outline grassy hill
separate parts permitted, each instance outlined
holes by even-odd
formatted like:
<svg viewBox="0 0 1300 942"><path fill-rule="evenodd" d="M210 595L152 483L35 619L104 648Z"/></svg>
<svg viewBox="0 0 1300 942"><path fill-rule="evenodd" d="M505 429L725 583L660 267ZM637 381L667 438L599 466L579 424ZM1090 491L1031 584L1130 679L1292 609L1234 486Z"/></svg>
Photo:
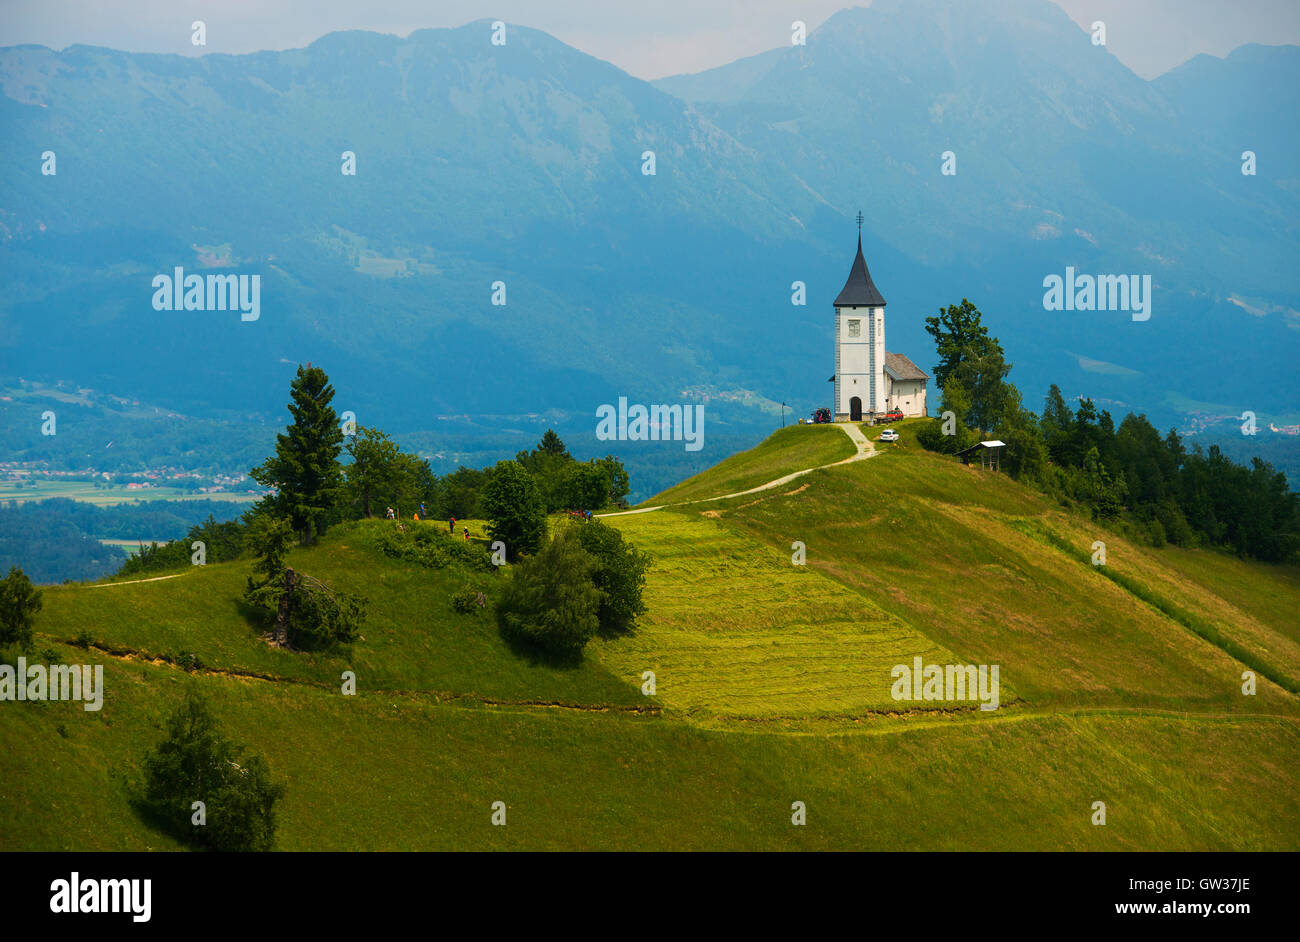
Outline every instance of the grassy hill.
<svg viewBox="0 0 1300 942"><path fill-rule="evenodd" d="M734 492L855 454L848 436L835 427L795 427L648 502L665 509L606 518L655 559L645 594L650 611L632 636L594 641L580 667L564 669L519 658L500 640L490 613L455 615L449 597L469 583L496 599L496 575L424 568L382 553L383 520L340 527L289 563L371 600L369 618L350 652L309 656L267 648L239 602L248 562L193 567L152 581L47 588L35 644L43 661L105 663L105 708L95 714L74 703L0 703L0 849L176 849L131 811L125 781L189 684L203 688L228 735L261 751L286 789L277 844L280 849L1299 849L1300 643L1296 618L1300 573L1203 551L1140 548L1009 480L922 451L905 437L872 457L817 471L777 488L706 504L676 503ZM892 700L890 668L920 655L926 662L1000 665L1000 709ZM357 671L357 696L339 694L342 670ZM490 826L491 803L507 802L507 827ZM808 826L791 826L791 802L807 803ZM1257 696L1240 694L1245 669L1260 675ZM1106 542L1107 567L1090 564L1093 541ZM1093 801L1107 803L1107 826L1091 825ZM643 671L656 672L656 696L640 693ZM807 565L792 564L795 541L805 544Z"/></svg>

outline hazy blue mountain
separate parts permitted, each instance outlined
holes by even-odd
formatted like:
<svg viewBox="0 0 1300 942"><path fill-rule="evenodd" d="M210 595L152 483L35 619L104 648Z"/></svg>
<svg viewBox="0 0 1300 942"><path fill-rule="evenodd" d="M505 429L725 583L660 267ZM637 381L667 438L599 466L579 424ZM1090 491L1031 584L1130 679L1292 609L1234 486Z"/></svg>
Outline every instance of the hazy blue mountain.
<svg viewBox="0 0 1300 942"><path fill-rule="evenodd" d="M677 401L702 392L717 433L696 461L777 420L772 403L785 400L805 414L829 396L831 303L848 273L859 207L871 271L888 301L889 345L929 369L934 359L922 318L967 295L983 308L1032 404L1049 382L1169 421L1199 405L1282 417L1295 409L1300 273L1295 265L1297 209L1295 127L1296 50L1249 47L1223 60L1200 58L1154 83L1137 78L1047 0L947 4L883 1L836 14L800 47L778 49L705 73L645 83L535 30L511 26L505 47L492 47L487 22L400 38L364 32L332 33L302 50L192 59L77 46L58 52L31 45L0 50L0 157L9 169L0 185L0 379L63 380L219 420L279 418L294 363L325 364L341 393L336 406L433 449L522 448L548 423L564 430L578 453L594 451L594 407L617 399ZM1042 278L1071 266L1089 273L1150 273L1156 286L1154 315L1143 324L1122 313L1044 312ZM228 312L154 312L150 279L175 268L262 275L262 318L251 324ZM1239 138L1258 143L1260 175L1241 176ZM790 305L792 281L808 283L808 306ZM957 176L939 174L942 151L957 152ZM57 152L57 177L39 173L44 150ZM495 280L507 282L508 306L490 305ZM642 151L656 151L657 176L641 175ZM342 151L356 152L357 176L340 174Z"/></svg>
<svg viewBox="0 0 1300 942"><path fill-rule="evenodd" d="M791 227L760 158L699 119L682 102L535 31L513 28L506 47L491 47L486 24L419 33L405 40L365 33L331 34L304 50L237 57L140 56L78 46L61 53L29 47L4 51L4 156L24 171L5 181L6 373L59 375L157 401L160 385L179 408L278 408L290 362L319 361L369 410L413 420L439 413L526 413L558 408L591 413L617 395L677 394L687 385L770 385L793 338L772 334L780 312L763 277L805 234ZM179 265L198 271L205 258L218 269L261 273L263 317L250 325L231 315L152 311L150 279ZM58 176L42 177L35 157L47 149L57 152ZM508 306L490 305L491 284L506 281ZM641 175L641 153L656 150L658 175ZM339 173L344 149L357 154L357 177ZM810 354L822 339L812 335L792 341ZM745 336L734 319L747 310Z"/></svg>
<svg viewBox="0 0 1300 942"><path fill-rule="evenodd" d="M1221 59L1203 53L1154 80L1153 85L1174 105L1181 120L1194 132L1213 142L1214 147L1230 154L1252 149L1266 165L1268 177L1293 194L1300 192L1299 165L1294 157L1300 144L1300 61L1300 47L1247 44ZM1296 221L1292 216L1290 233L1294 236Z"/></svg>
<svg viewBox="0 0 1300 942"><path fill-rule="evenodd" d="M936 269L934 281L911 282L871 263L890 305L891 348L904 310L926 315L949 296L968 293L999 325L1021 379L1034 389L1055 376L1069 392L1087 392L1151 409L1214 402L1236 409L1295 409L1300 267L1295 265L1298 218L1295 89L1300 86L1300 49L1249 47L1222 61L1203 56L1154 84L1135 76L1053 4L1028 0L976 0L959 4L878 0L870 8L838 12L801 46L775 51L702 74L661 80L659 87L686 98L719 126L801 179L837 209L864 202L870 228L905 256ZM1090 273L1150 273L1155 284L1155 314L1138 324L1123 314L1043 311L1041 279L1068 266ZM1257 177L1242 176L1240 154L1254 140L1268 165ZM957 154L957 175L941 176L941 153Z"/></svg>

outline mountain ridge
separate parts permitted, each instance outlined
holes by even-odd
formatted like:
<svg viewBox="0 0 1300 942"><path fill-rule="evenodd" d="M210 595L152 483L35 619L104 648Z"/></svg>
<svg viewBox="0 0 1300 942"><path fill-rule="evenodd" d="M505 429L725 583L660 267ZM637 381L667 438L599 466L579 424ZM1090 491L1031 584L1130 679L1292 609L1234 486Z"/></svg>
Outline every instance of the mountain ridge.
<svg viewBox="0 0 1300 942"><path fill-rule="evenodd" d="M298 50L200 58L65 49L33 59L28 46L0 50L2 156L23 171L7 179L0 200L0 251L6 256L0 374L70 379L138 397L166 388L176 408L274 412L288 361L326 362L357 391L360 408L394 432L426 425L428 413L561 412L569 438L592 433L594 406L615 396L677 398L687 388L749 389L807 412L824 402L823 375L830 359L829 302L851 259L852 213L867 210L866 255L890 302L890 343L927 367L922 316L968 295L984 309L1031 401L1052 382L1099 398L1140 402L1165 425L1179 421L1181 398L1282 418L1295 408L1297 386L1285 352L1296 349L1300 278L1280 263L1295 244L1293 158L1269 152L1256 191L1240 190L1234 162L1217 170L1201 156L1184 172L1157 131L1143 131L1131 142L1037 141L1033 129L1135 128L1153 86L1129 72L1053 6L1027 0L979 25L987 5L954 11L883 4L833 15L800 50L776 50L762 80L788 97L776 131L746 103L721 109L680 100L540 31L510 25L506 47L491 47L485 21L398 37L361 30L329 34ZM261 272L274 308L253 331L208 318L160 318L146 308L148 272L196 265L203 247L227 245L240 270ZM1150 330L1111 314L1066 318L1041 311L1042 278L1069 265L1080 271L1152 270L1161 301ZM944 50L981 65L961 82L1014 80L1021 62L987 51L1015 49L1035 70L1057 65L1031 41L1043 23L1072 62L1106 61L1100 78L1061 72L1031 104L1003 104L928 78L918 51ZM868 49L862 23L888 25L896 69L877 68L865 85L846 50ZM770 423L768 415L715 404L719 428L753 435ZM807 58L801 99L773 75L797 55ZM951 122L959 131L957 176L938 173ZM1120 83L1094 104L1072 84L1114 80ZM17 103L27 85L53 90L49 108ZM58 177L42 178L33 155L59 153ZM339 175L341 151L357 152L358 176ZM808 285L808 307L789 306L793 281ZM504 310L488 303L495 280L510 287ZM656 150L658 175L640 174L642 150ZM847 156L832 118L859 136ZM927 15L951 20L947 33L926 34ZM1106 375L1087 371L1077 357L1122 368ZM816 115L825 91L847 108ZM1281 203L1260 202L1263 186L1280 187Z"/></svg>

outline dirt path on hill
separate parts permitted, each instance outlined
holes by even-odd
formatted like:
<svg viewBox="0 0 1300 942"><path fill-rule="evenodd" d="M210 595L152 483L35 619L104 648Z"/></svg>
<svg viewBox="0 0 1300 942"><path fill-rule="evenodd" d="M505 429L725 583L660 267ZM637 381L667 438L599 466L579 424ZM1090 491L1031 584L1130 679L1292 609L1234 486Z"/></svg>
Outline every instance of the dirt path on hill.
<svg viewBox="0 0 1300 942"><path fill-rule="evenodd" d="M597 517L611 517L647 513L670 507L699 503L718 501L761 492L781 486L812 472L873 457L878 454L873 442L868 439L856 423L837 423L854 444L857 450L855 454L847 458L828 464L797 471L750 489L714 497L690 500L644 508L593 515Z"/></svg>
<svg viewBox="0 0 1300 942"><path fill-rule="evenodd" d="M177 574L118 582L100 584L85 586L78 586L78 588L87 588L91 589L111 587L123 585L157 581L181 577L189 573L177 573Z"/></svg>

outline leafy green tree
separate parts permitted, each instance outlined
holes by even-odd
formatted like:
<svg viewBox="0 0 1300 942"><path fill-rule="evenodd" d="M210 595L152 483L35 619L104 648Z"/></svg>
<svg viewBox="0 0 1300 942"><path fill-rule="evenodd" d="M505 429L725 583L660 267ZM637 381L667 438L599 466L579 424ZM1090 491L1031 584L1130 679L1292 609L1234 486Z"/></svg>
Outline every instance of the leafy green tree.
<svg viewBox="0 0 1300 942"><path fill-rule="evenodd" d="M940 309L938 316L925 318L925 328L935 341L940 361L933 369L933 377L937 386L944 389L950 375L964 362L985 357L994 352L1000 357L1003 351L996 339L989 336L987 328L981 322L981 314L972 302L964 297L960 305L950 305Z"/></svg>
<svg viewBox="0 0 1300 942"><path fill-rule="evenodd" d="M489 534L493 540L502 540L507 547L507 559L514 560L523 555L536 552L541 545L546 533L546 506L535 479L518 461L501 461L490 471L480 498L482 508L489 521Z"/></svg>
<svg viewBox="0 0 1300 942"><path fill-rule="evenodd" d="M940 362L933 369L936 385L946 392L953 382L960 382L969 405L963 414L963 422L977 430L988 432L1006 420L1017 420L1020 407L1019 394L1007 380L1011 367L1006 361L1002 347L981 322L982 315L968 299L963 298L961 304L941 308L938 316L926 318L926 330L934 339Z"/></svg>
<svg viewBox="0 0 1300 942"><path fill-rule="evenodd" d="M377 429L361 426L345 447L352 461L345 469L346 488L349 500L359 507L363 516L370 517L377 513L380 505L392 506L402 515L404 510L415 508L432 488L432 475L425 461L400 449L385 433Z"/></svg>
<svg viewBox="0 0 1300 942"><path fill-rule="evenodd" d="M1029 410L1021 408L1004 417L994 431L995 437L1005 442L1006 446L1000 459L1002 470L1019 480L1041 482L1047 473L1048 457L1038 424L1037 416Z"/></svg>
<svg viewBox="0 0 1300 942"><path fill-rule="evenodd" d="M285 558L295 536L288 520L263 514L254 516L250 523L247 540L248 546L255 556L254 572L263 578L256 580L250 575L244 596L248 602L276 620L276 641L300 650L319 650L350 643L357 638L366 613L366 599L335 590L304 573L294 571L291 582Z"/></svg>
<svg viewBox="0 0 1300 942"><path fill-rule="evenodd" d="M291 583L285 571L278 579L259 585L254 584L251 579L245 597L249 603L275 619L277 635L273 640L284 641L295 650L317 651L351 643L357 639L367 612L367 602L364 598L334 589L305 573L293 571Z"/></svg>
<svg viewBox="0 0 1300 942"><path fill-rule="evenodd" d="M1098 449L1093 445L1085 456L1083 467L1086 495L1093 507L1094 516L1101 519L1118 516L1123 509L1126 492L1125 483L1122 474L1116 479L1111 476L1101 459Z"/></svg>
<svg viewBox="0 0 1300 942"><path fill-rule="evenodd" d="M327 516L337 502L342 485L342 471L338 459L343 438L337 415L330 404L335 392L322 368L299 366L291 387L291 401L288 407L293 419L285 432L277 436L276 453L248 473L261 486L277 488L277 492L265 498L262 506L276 516L289 518L302 545L308 545L325 532Z"/></svg>
<svg viewBox="0 0 1300 942"><path fill-rule="evenodd" d="M472 519L481 517L483 513L480 501L481 492L486 485L488 474L485 470L462 467L438 480L434 500L430 507L431 514L438 518L454 517L458 519Z"/></svg>
<svg viewBox="0 0 1300 942"><path fill-rule="evenodd" d="M615 457L610 455L595 461L596 465L602 468L605 472L608 483L607 504L626 507L626 497L630 490L630 478L621 461Z"/></svg>
<svg viewBox="0 0 1300 942"><path fill-rule="evenodd" d="M965 416L966 423L981 431L991 430L1004 420L1017 416L1020 405L1018 390L1006 380L1011 368L1005 361L1001 350L994 341L992 345L966 356L949 375L947 383L960 382L968 395L970 404Z"/></svg>
<svg viewBox="0 0 1300 942"><path fill-rule="evenodd" d="M368 518L374 515L374 504L393 492L394 465L401 450L383 431L361 425L346 446L346 450L353 462L345 468L345 479L350 498L359 505L363 516Z"/></svg>
<svg viewBox="0 0 1300 942"><path fill-rule="evenodd" d="M576 509L598 510L607 503L610 487L609 476L607 470L594 462L574 463L568 467L564 474L562 488L563 499L561 505Z"/></svg>
<svg viewBox="0 0 1300 942"><path fill-rule="evenodd" d="M548 512L564 508L568 502L567 490L570 472L575 463L561 439L552 429L548 429L538 445L530 451L520 451L514 459L534 477Z"/></svg>
<svg viewBox="0 0 1300 942"><path fill-rule="evenodd" d="M274 808L285 792L284 785L272 782L265 759L229 742L220 732L207 702L191 689L178 709L168 718L166 737L143 757L142 804L165 828L187 843L220 851L264 851L272 849L277 822ZM193 802L203 802L206 822L194 824Z"/></svg>
<svg viewBox="0 0 1300 942"><path fill-rule="evenodd" d="M538 553L525 559L514 568L497 605L498 622L503 635L508 641L566 660L576 659L598 628L601 593L592 581L597 562L584 550L572 528L560 531L544 545Z"/></svg>
<svg viewBox="0 0 1300 942"><path fill-rule="evenodd" d="M939 417L919 427L916 434L918 442L929 450L945 454L955 454L979 441L979 436L965 422L971 408L969 395L963 383L957 377L950 377L942 392ZM944 419L945 412L952 412L952 420ZM952 434L944 434L945 427L950 427Z"/></svg>
<svg viewBox="0 0 1300 942"><path fill-rule="evenodd" d="M651 556L640 551L617 530L597 520L591 520L575 528L579 543L595 561L596 566L591 579L601 594L598 614L600 629L605 635L628 631L634 626L635 620L647 610L642 595L647 573L651 565Z"/></svg>
<svg viewBox="0 0 1300 942"><path fill-rule="evenodd" d="M0 583L0 645L16 643L24 648L30 646L32 641L34 616L43 606L41 590L37 590L22 569L12 565L8 574Z"/></svg>

